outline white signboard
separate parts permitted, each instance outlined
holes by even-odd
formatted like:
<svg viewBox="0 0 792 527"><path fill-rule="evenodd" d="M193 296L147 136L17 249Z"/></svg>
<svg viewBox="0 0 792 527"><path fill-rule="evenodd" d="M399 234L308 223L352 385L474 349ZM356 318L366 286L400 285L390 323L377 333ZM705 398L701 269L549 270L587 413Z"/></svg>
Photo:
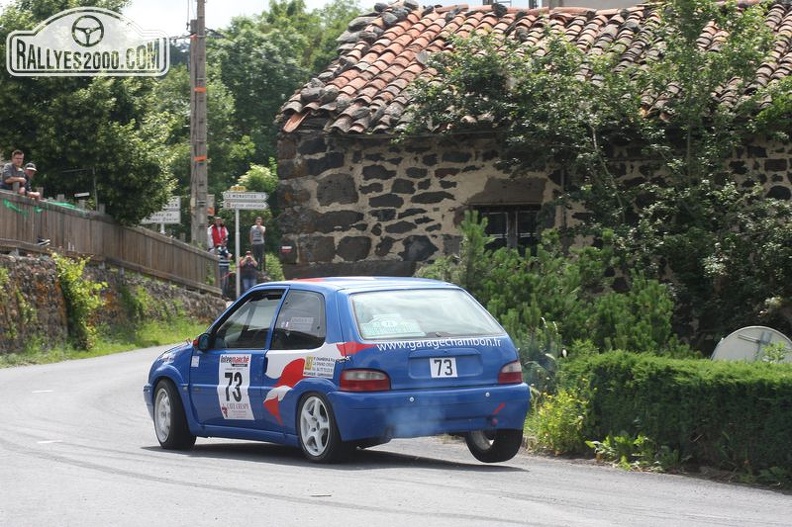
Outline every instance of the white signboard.
<svg viewBox="0 0 792 527"><path fill-rule="evenodd" d="M161 211L154 213L140 222L143 224L177 224L181 223L180 212L180 204L181 200L179 196L175 196L170 198L168 202Z"/></svg>
<svg viewBox="0 0 792 527"><path fill-rule="evenodd" d="M163 211L179 211L180 209L181 198L178 196L174 196L169 199L168 203L163 207Z"/></svg>
<svg viewBox="0 0 792 527"><path fill-rule="evenodd" d="M268 208L267 202L240 202L236 201L232 202L227 202L227 201L223 203L225 208L241 210L264 210Z"/></svg>
<svg viewBox="0 0 792 527"><path fill-rule="evenodd" d="M267 202L268 194L263 192L237 192L229 191L223 193L223 206L228 209L263 210L268 208Z"/></svg>
<svg viewBox="0 0 792 527"><path fill-rule="evenodd" d="M144 224L177 224L181 223L179 210L165 210L153 214L141 221Z"/></svg>

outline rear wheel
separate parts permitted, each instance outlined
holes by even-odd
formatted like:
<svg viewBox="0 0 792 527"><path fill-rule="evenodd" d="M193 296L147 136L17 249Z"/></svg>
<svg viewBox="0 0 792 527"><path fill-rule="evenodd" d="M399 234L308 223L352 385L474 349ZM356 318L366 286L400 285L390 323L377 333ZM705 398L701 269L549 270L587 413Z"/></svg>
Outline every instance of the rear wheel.
<svg viewBox="0 0 792 527"><path fill-rule="evenodd" d="M173 383L165 379L156 384L154 395L154 413L153 417L156 436L163 449L182 450L190 449L196 441L196 436L190 433L181 399Z"/></svg>
<svg viewBox="0 0 792 527"><path fill-rule="evenodd" d="M501 429L497 430L480 430L466 433L465 437L466 443L473 456L480 461L486 463L493 463L506 461L514 457L522 446L523 431L512 429Z"/></svg>
<svg viewBox="0 0 792 527"><path fill-rule="evenodd" d="M301 400L298 411L298 437L301 449L308 460L317 463L332 463L343 460L352 451L352 445L342 442L332 409L324 396L315 393L307 395Z"/></svg>

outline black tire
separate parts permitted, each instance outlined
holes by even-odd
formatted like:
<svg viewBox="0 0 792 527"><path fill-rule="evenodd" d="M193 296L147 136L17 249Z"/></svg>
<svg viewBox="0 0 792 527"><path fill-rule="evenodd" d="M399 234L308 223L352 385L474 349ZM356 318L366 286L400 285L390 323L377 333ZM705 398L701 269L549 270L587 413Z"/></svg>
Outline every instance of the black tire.
<svg viewBox="0 0 792 527"><path fill-rule="evenodd" d="M163 380L158 382L155 388L153 402L154 408L153 417L156 436L162 448L170 450L188 450L195 444L196 436L190 433L187 423L183 404L176 388L173 383L167 380Z"/></svg>
<svg viewBox="0 0 792 527"><path fill-rule="evenodd" d="M465 435L465 440L468 447L473 456L480 461L486 463L494 463L506 461L514 457L522 446L523 431L512 429L500 429L498 430L482 430L470 432Z"/></svg>
<svg viewBox="0 0 792 527"><path fill-rule="evenodd" d="M309 461L317 463L334 463L346 459L352 451L352 445L342 441L337 426L333 411L328 401L323 395L316 393L311 393L304 396L300 402L297 413L297 436L302 452Z"/></svg>

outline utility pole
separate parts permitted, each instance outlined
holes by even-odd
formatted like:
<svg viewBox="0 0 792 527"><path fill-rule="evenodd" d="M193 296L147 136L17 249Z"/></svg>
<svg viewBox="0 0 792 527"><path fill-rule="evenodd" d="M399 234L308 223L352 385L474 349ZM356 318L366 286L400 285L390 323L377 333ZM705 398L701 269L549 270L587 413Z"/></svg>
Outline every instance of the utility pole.
<svg viewBox="0 0 792 527"><path fill-rule="evenodd" d="M207 192L208 186L207 163L207 134L206 65L205 0L197 0L197 18L191 21L190 50L191 98L191 195L190 203L191 213L191 242L203 248L207 246L207 230L208 226L207 209Z"/></svg>

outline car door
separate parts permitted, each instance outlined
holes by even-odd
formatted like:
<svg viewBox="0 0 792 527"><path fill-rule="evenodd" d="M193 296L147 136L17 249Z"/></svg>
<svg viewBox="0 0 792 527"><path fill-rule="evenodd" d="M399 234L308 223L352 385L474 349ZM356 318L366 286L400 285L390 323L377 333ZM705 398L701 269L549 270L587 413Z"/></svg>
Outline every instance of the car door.
<svg viewBox="0 0 792 527"><path fill-rule="evenodd" d="M292 288L288 292L281 306L273 328L270 347L267 353L266 367L262 389L265 409L267 414L262 425L270 429L282 430L288 432L294 432L293 413L289 411L297 404L291 392L297 383L306 377L321 378L333 378L336 361L340 356L336 345L326 345L327 314L324 295L314 291L300 290Z"/></svg>
<svg viewBox="0 0 792 527"><path fill-rule="evenodd" d="M266 350L270 342L274 319L285 292L284 288L255 290L244 297L210 329L208 349L193 355L190 377L190 388L193 410L198 421L205 425L230 426L246 428L258 428L264 416L262 386L266 363Z"/></svg>

